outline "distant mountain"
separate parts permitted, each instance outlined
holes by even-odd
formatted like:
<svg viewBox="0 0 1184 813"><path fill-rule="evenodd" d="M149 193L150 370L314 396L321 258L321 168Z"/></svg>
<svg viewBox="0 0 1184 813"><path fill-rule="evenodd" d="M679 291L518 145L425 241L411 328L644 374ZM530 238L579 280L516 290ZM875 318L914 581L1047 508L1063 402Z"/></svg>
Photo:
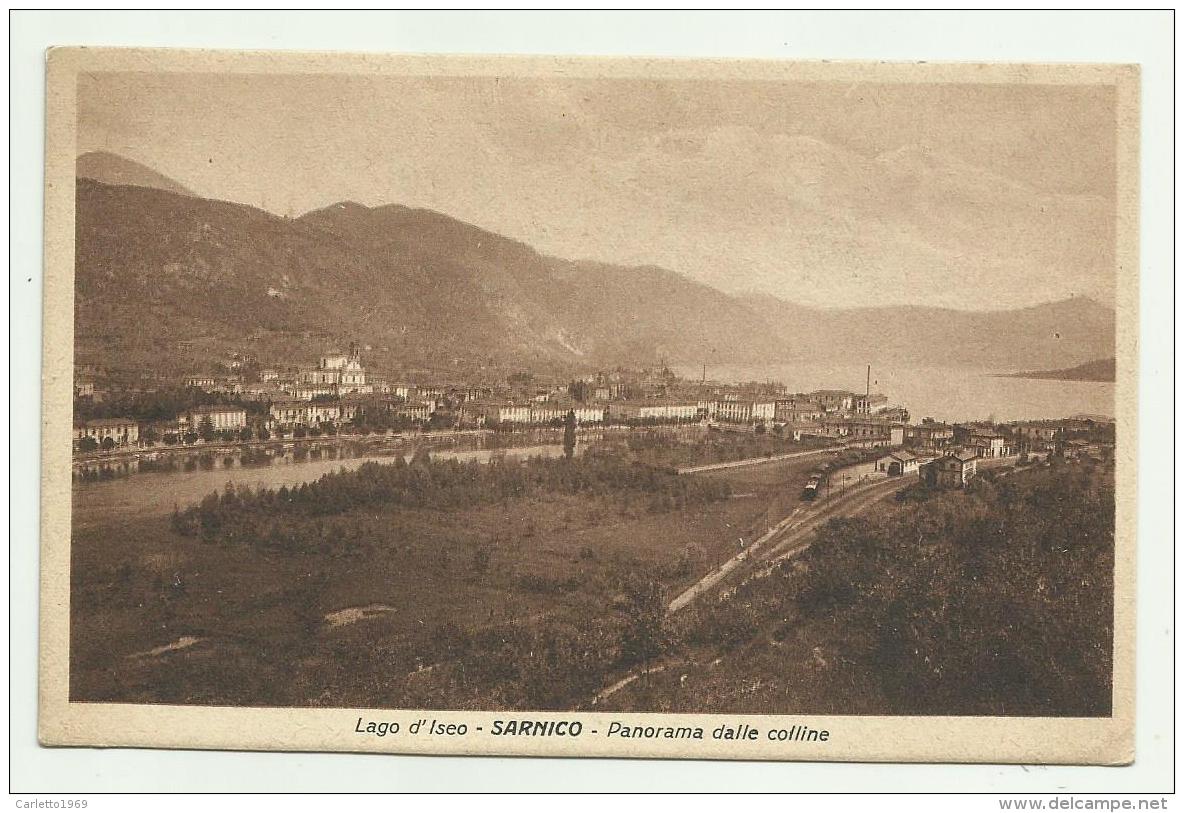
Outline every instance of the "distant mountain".
<svg viewBox="0 0 1184 813"><path fill-rule="evenodd" d="M456 313L458 308L477 309L468 318L493 326L463 345L486 353L530 360L543 358L593 364L649 364L664 357L671 361L697 361L712 349L731 359L755 361L785 350L768 331L752 331L756 315L724 293L665 269L624 267L588 262L574 262L548 257L519 242L435 212L392 205L372 208L346 203L309 213L298 220L404 272L402 283L426 301L444 294L446 300L429 308L441 321L465 323Z"/></svg>
<svg viewBox="0 0 1184 813"><path fill-rule="evenodd" d="M697 361L712 347L725 359L752 362L782 354L784 349L749 309L722 293L663 269L631 269L551 259L520 243L433 212L397 206L369 207L344 202L294 219L281 218L248 206L201 199L136 186L112 186L82 179L77 183L76 338L80 357L91 363L165 370L196 368L246 347L266 358L300 360L355 339L372 346L368 356L382 366L453 366L473 360L532 366L582 366Z"/></svg>
<svg viewBox="0 0 1184 813"><path fill-rule="evenodd" d="M300 362L355 339L368 347L367 356L379 369L397 370L423 366L461 370L489 364L571 369L655 363L688 364L884 361L914 364L969 364L999 370L1065 367L1113 353L1113 312L1087 300L1072 300L1013 311L982 313L923 308L878 308L838 311L812 309L764 296L733 297L667 269L569 261L546 256L522 243L435 212L398 206L369 207L345 201L290 220L244 205L204 199L140 184L110 184L79 178L76 203L76 340L79 363L174 375L183 370L210 369L233 350L250 350L267 363Z"/></svg>
<svg viewBox="0 0 1184 813"><path fill-rule="evenodd" d="M1012 373L1009 377L1035 379L1085 381L1098 382L1116 382L1116 358L1111 358L1094 360L1077 366L1065 369L1020 372Z"/></svg>
<svg viewBox="0 0 1184 813"><path fill-rule="evenodd" d="M632 364L661 360L696 365L704 360L758 363L787 357L791 350L757 313L735 298L669 270L652 266L624 267L588 262L557 262L555 275L566 283L569 291L558 314L570 335L586 346L592 356Z"/></svg>
<svg viewBox="0 0 1184 813"><path fill-rule="evenodd" d="M969 366L1000 370L1046 367L1067 367L1111 355L1115 346L1115 316L1113 310L1087 298L1075 298L1013 310L995 311L966 311L927 307L888 307L826 310L807 308L763 294L741 296L740 300L772 326L778 338L793 348L793 356L823 361L862 360L918 366Z"/></svg>
<svg viewBox="0 0 1184 813"><path fill-rule="evenodd" d="M93 151L79 156L76 161L76 177L89 179L111 185L129 185L157 189L183 195L193 195L190 191L175 181L137 162L109 152Z"/></svg>

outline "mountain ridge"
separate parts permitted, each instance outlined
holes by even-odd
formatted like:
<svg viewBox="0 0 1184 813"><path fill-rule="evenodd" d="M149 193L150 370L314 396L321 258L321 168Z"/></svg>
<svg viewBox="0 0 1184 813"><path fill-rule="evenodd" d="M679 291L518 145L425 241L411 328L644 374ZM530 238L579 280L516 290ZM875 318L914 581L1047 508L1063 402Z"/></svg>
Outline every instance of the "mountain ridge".
<svg viewBox="0 0 1184 813"><path fill-rule="evenodd" d="M934 358L1007 370L1065 367L1113 354L1113 314L1097 303L1069 300L998 312L950 312L917 306L892 306L830 311L795 304L767 295L733 295L659 266L624 266L546 256L524 243L433 211L392 204L372 208L348 200L287 219L244 204L208 200L163 189L78 178L77 187L76 325L79 359L100 364L115 357L168 374L209 365L216 355L246 348L270 360L310 358L326 345L363 339L377 367L396 370L427 366L460 369L493 364L581 369L648 364L664 359L674 363L865 359L922 362ZM901 323L943 323L910 339ZM120 304L129 298L142 304L136 320L128 320Z"/></svg>
<svg viewBox="0 0 1184 813"><path fill-rule="evenodd" d="M141 163L107 151L91 151L78 156L76 160L76 177L84 178L111 185L136 186L161 190L193 197L193 192L175 180Z"/></svg>
<svg viewBox="0 0 1184 813"><path fill-rule="evenodd" d="M1109 358L1093 360L1073 367L1053 370L1022 371L1009 374L1004 377L1046 380L1060 380L1106 382L1116 382L1116 357Z"/></svg>
<svg viewBox="0 0 1184 813"><path fill-rule="evenodd" d="M999 311L968 311L932 306L875 306L836 310L813 309L764 294L738 297L771 324L779 326L782 340L800 349L805 356L825 360L840 358L853 346L870 349L863 356L878 362L930 366L954 365L1003 370L1070 367L1114 353L1114 311L1087 297L1075 297ZM1034 358L1051 360L1045 363L1033 363Z"/></svg>

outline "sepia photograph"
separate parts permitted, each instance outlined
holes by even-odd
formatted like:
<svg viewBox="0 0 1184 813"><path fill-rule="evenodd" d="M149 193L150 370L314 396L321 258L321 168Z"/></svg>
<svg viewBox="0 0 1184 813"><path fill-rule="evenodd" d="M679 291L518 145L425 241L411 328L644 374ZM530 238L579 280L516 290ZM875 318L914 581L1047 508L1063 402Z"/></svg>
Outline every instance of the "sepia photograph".
<svg viewBox="0 0 1184 813"><path fill-rule="evenodd" d="M824 748L847 719L992 718L997 726L1034 718L1110 725L1099 760L1129 761L1133 523L1119 508L1133 497L1135 427L1137 68L575 60L288 57L62 50L51 53L49 265L62 301L45 306L65 343L51 350L70 391L69 433L46 434L46 463L61 498L46 531L42 576L54 608L42 666L63 678L59 708L176 709L190 716L243 709L344 710L343 748L420 750L411 735L431 735L435 750L513 752L561 741L595 754L759 740L747 754L778 759L777 744ZM881 740L876 758L910 757ZM1024 746L1054 760L1056 742Z"/></svg>

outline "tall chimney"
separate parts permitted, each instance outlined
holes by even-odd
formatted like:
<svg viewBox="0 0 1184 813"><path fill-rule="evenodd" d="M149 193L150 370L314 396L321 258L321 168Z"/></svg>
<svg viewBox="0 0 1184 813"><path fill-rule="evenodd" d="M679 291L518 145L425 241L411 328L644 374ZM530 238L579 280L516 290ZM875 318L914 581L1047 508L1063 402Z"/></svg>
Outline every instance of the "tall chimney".
<svg viewBox="0 0 1184 813"><path fill-rule="evenodd" d="M866 387L865 396L870 396L870 370L871 368L869 363L867 366L867 382Z"/></svg>

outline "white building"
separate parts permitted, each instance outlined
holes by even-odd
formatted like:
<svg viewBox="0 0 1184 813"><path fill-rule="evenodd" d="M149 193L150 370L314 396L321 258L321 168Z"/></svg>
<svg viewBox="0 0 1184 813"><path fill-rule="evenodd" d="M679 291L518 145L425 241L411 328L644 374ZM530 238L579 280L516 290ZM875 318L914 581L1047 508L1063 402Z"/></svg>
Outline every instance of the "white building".
<svg viewBox="0 0 1184 813"><path fill-rule="evenodd" d="M318 369L325 370L341 370L353 356L339 353L321 355L318 364Z"/></svg>
<svg viewBox="0 0 1184 813"><path fill-rule="evenodd" d="M111 438L117 446L127 446L137 443L139 439L139 427L137 423L127 418L98 418L75 425L74 430L74 440L78 441L86 437L91 437L100 443L106 438Z"/></svg>
<svg viewBox="0 0 1184 813"><path fill-rule="evenodd" d="M852 409L856 414L863 415L869 415L882 412L888 408L888 398L885 394L872 393L870 394L857 394L852 397Z"/></svg>
<svg viewBox="0 0 1184 813"><path fill-rule="evenodd" d="M434 411L434 403L430 402L408 402L406 403L394 403L388 405L388 411L395 416L408 418L415 421L428 421Z"/></svg>
<svg viewBox="0 0 1184 813"><path fill-rule="evenodd" d="M701 414L699 404L694 402L638 401L613 402L608 409L608 417L629 420L690 421L698 419Z"/></svg>
<svg viewBox="0 0 1184 813"><path fill-rule="evenodd" d="M774 420L776 413L776 403L759 401L739 401L724 400L714 402L714 417L721 421L733 423L755 423Z"/></svg>
<svg viewBox="0 0 1184 813"><path fill-rule="evenodd" d="M820 420L825 416L825 410L821 405L804 399L794 398L775 400L774 420L790 423L808 423Z"/></svg>
<svg viewBox="0 0 1184 813"><path fill-rule="evenodd" d="M274 425L281 426L315 426L326 423L335 423L341 419L341 408L339 404L333 403L316 403L308 401L284 401L271 404L270 412L271 418Z"/></svg>
<svg viewBox="0 0 1184 813"><path fill-rule="evenodd" d="M294 400L304 400L309 401L315 398L322 397L332 397L336 395L336 388L333 386L319 385L298 385L287 388L286 391Z"/></svg>
<svg viewBox="0 0 1184 813"><path fill-rule="evenodd" d="M829 412L836 412L847 413L853 410L854 394L849 391L839 390L818 390L805 395L808 399L821 405Z"/></svg>
<svg viewBox="0 0 1184 813"><path fill-rule="evenodd" d="M240 429L247 425L246 412L243 408L231 406L207 406L203 407L196 407L188 411L185 416L190 428L196 431L200 428L204 420L208 418L213 429L217 431Z"/></svg>
<svg viewBox="0 0 1184 813"><path fill-rule="evenodd" d="M605 415L605 410L603 407L591 406L572 406L572 410L578 423L582 424L603 423Z"/></svg>

